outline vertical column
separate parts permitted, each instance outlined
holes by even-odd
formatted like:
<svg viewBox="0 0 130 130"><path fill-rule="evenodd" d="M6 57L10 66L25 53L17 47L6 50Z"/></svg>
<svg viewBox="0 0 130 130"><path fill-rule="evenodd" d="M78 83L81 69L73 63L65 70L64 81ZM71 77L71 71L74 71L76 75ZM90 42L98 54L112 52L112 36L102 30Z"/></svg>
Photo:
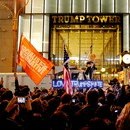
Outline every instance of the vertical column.
<svg viewBox="0 0 130 130"><path fill-rule="evenodd" d="M17 0L14 0L14 6L13 19L13 58L12 62L13 60L13 65L12 72L16 72L16 66L17 66L16 61L17 49L16 51L17 47L17 33L18 29L17 31L18 27L17 29L18 24L17 11L17 4L18 6Z"/></svg>
<svg viewBox="0 0 130 130"><path fill-rule="evenodd" d="M123 51L128 51L129 53L129 15L124 14L123 17ZM124 69L124 84L128 84L128 68L124 68L123 71Z"/></svg>
<svg viewBox="0 0 130 130"><path fill-rule="evenodd" d="M124 13L123 18L123 51L128 51L129 53L129 15L125 15Z"/></svg>

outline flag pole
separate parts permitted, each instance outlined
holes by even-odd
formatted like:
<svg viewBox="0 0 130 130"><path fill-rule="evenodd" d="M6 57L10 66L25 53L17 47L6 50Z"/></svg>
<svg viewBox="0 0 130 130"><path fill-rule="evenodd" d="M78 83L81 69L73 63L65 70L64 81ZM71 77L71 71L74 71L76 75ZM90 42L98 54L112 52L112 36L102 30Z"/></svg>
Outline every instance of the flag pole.
<svg viewBox="0 0 130 130"><path fill-rule="evenodd" d="M64 46L64 58L63 71L64 87L64 89L67 91L65 92L72 95L73 94L73 90L71 80L71 76L68 64L69 58L68 52L67 51L65 47L65 44L63 44Z"/></svg>
<svg viewBox="0 0 130 130"><path fill-rule="evenodd" d="M20 40L19 47L17 48L19 48L17 54L17 58L16 67L17 65L18 64L20 59L19 60L20 53L20 49L23 36L23 33L20 38Z"/></svg>
<svg viewBox="0 0 130 130"><path fill-rule="evenodd" d="M24 5L20 8L18 8L18 2L19 4L18 0L14 0L14 12L12 13L13 15L12 14L13 18L13 28L12 26L13 30L13 70L11 71L16 72L17 70L17 65L16 61L17 53L17 49L18 35L18 24L19 16L22 10L28 5L29 1L29 0L26 1L26 4L24 1Z"/></svg>

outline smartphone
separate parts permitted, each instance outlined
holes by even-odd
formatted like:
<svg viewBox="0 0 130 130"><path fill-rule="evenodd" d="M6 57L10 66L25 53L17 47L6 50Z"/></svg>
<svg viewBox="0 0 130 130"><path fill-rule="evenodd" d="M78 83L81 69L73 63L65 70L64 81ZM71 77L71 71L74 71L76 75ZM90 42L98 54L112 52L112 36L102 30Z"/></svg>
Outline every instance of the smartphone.
<svg viewBox="0 0 130 130"><path fill-rule="evenodd" d="M115 110L115 113L118 113L118 110Z"/></svg>
<svg viewBox="0 0 130 130"><path fill-rule="evenodd" d="M26 101L25 97L18 97L17 101L19 102L17 103L25 103Z"/></svg>
<svg viewBox="0 0 130 130"><path fill-rule="evenodd" d="M76 99L72 99L72 102L75 103L76 101Z"/></svg>

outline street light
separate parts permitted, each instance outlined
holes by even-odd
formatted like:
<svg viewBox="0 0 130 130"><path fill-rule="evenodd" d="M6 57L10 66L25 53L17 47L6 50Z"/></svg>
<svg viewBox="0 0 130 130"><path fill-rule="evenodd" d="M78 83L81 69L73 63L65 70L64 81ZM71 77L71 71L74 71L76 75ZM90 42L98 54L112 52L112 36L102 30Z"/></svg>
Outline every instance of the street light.
<svg viewBox="0 0 130 130"><path fill-rule="evenodd" d="M18 34L18 21L19 15L21 12L29 2L29 0L26 1L26 4L24 1L24 5L20 8L17 10L18 6L17 8L18 2L18 0L14 0L14 11L13 11L6 5L1 2L0 1L0 6L2 6L9 11L12 17L13 24L12 28L13 32L13 66L12 64L13 68L12 71L15 72L16 72L17 66L16 62L17 48Z"/></svg>
<svg viewBox="0 0 130 130"><path fill-rule="evenodd" d="M106 71L106 69L102 67L101 70L102 73Z"/></svg>

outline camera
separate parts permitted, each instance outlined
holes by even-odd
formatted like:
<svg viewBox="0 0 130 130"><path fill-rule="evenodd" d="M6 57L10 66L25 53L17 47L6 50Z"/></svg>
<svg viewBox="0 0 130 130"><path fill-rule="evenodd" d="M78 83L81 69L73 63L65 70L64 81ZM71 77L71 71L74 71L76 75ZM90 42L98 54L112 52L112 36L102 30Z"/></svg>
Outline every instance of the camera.
<svg viewBox="0 0 130 130"><path fill-rule="evenodd" d="M17 100L18 103L25 103L26 102L26 98L24 97L18 97Z"/></svg>

